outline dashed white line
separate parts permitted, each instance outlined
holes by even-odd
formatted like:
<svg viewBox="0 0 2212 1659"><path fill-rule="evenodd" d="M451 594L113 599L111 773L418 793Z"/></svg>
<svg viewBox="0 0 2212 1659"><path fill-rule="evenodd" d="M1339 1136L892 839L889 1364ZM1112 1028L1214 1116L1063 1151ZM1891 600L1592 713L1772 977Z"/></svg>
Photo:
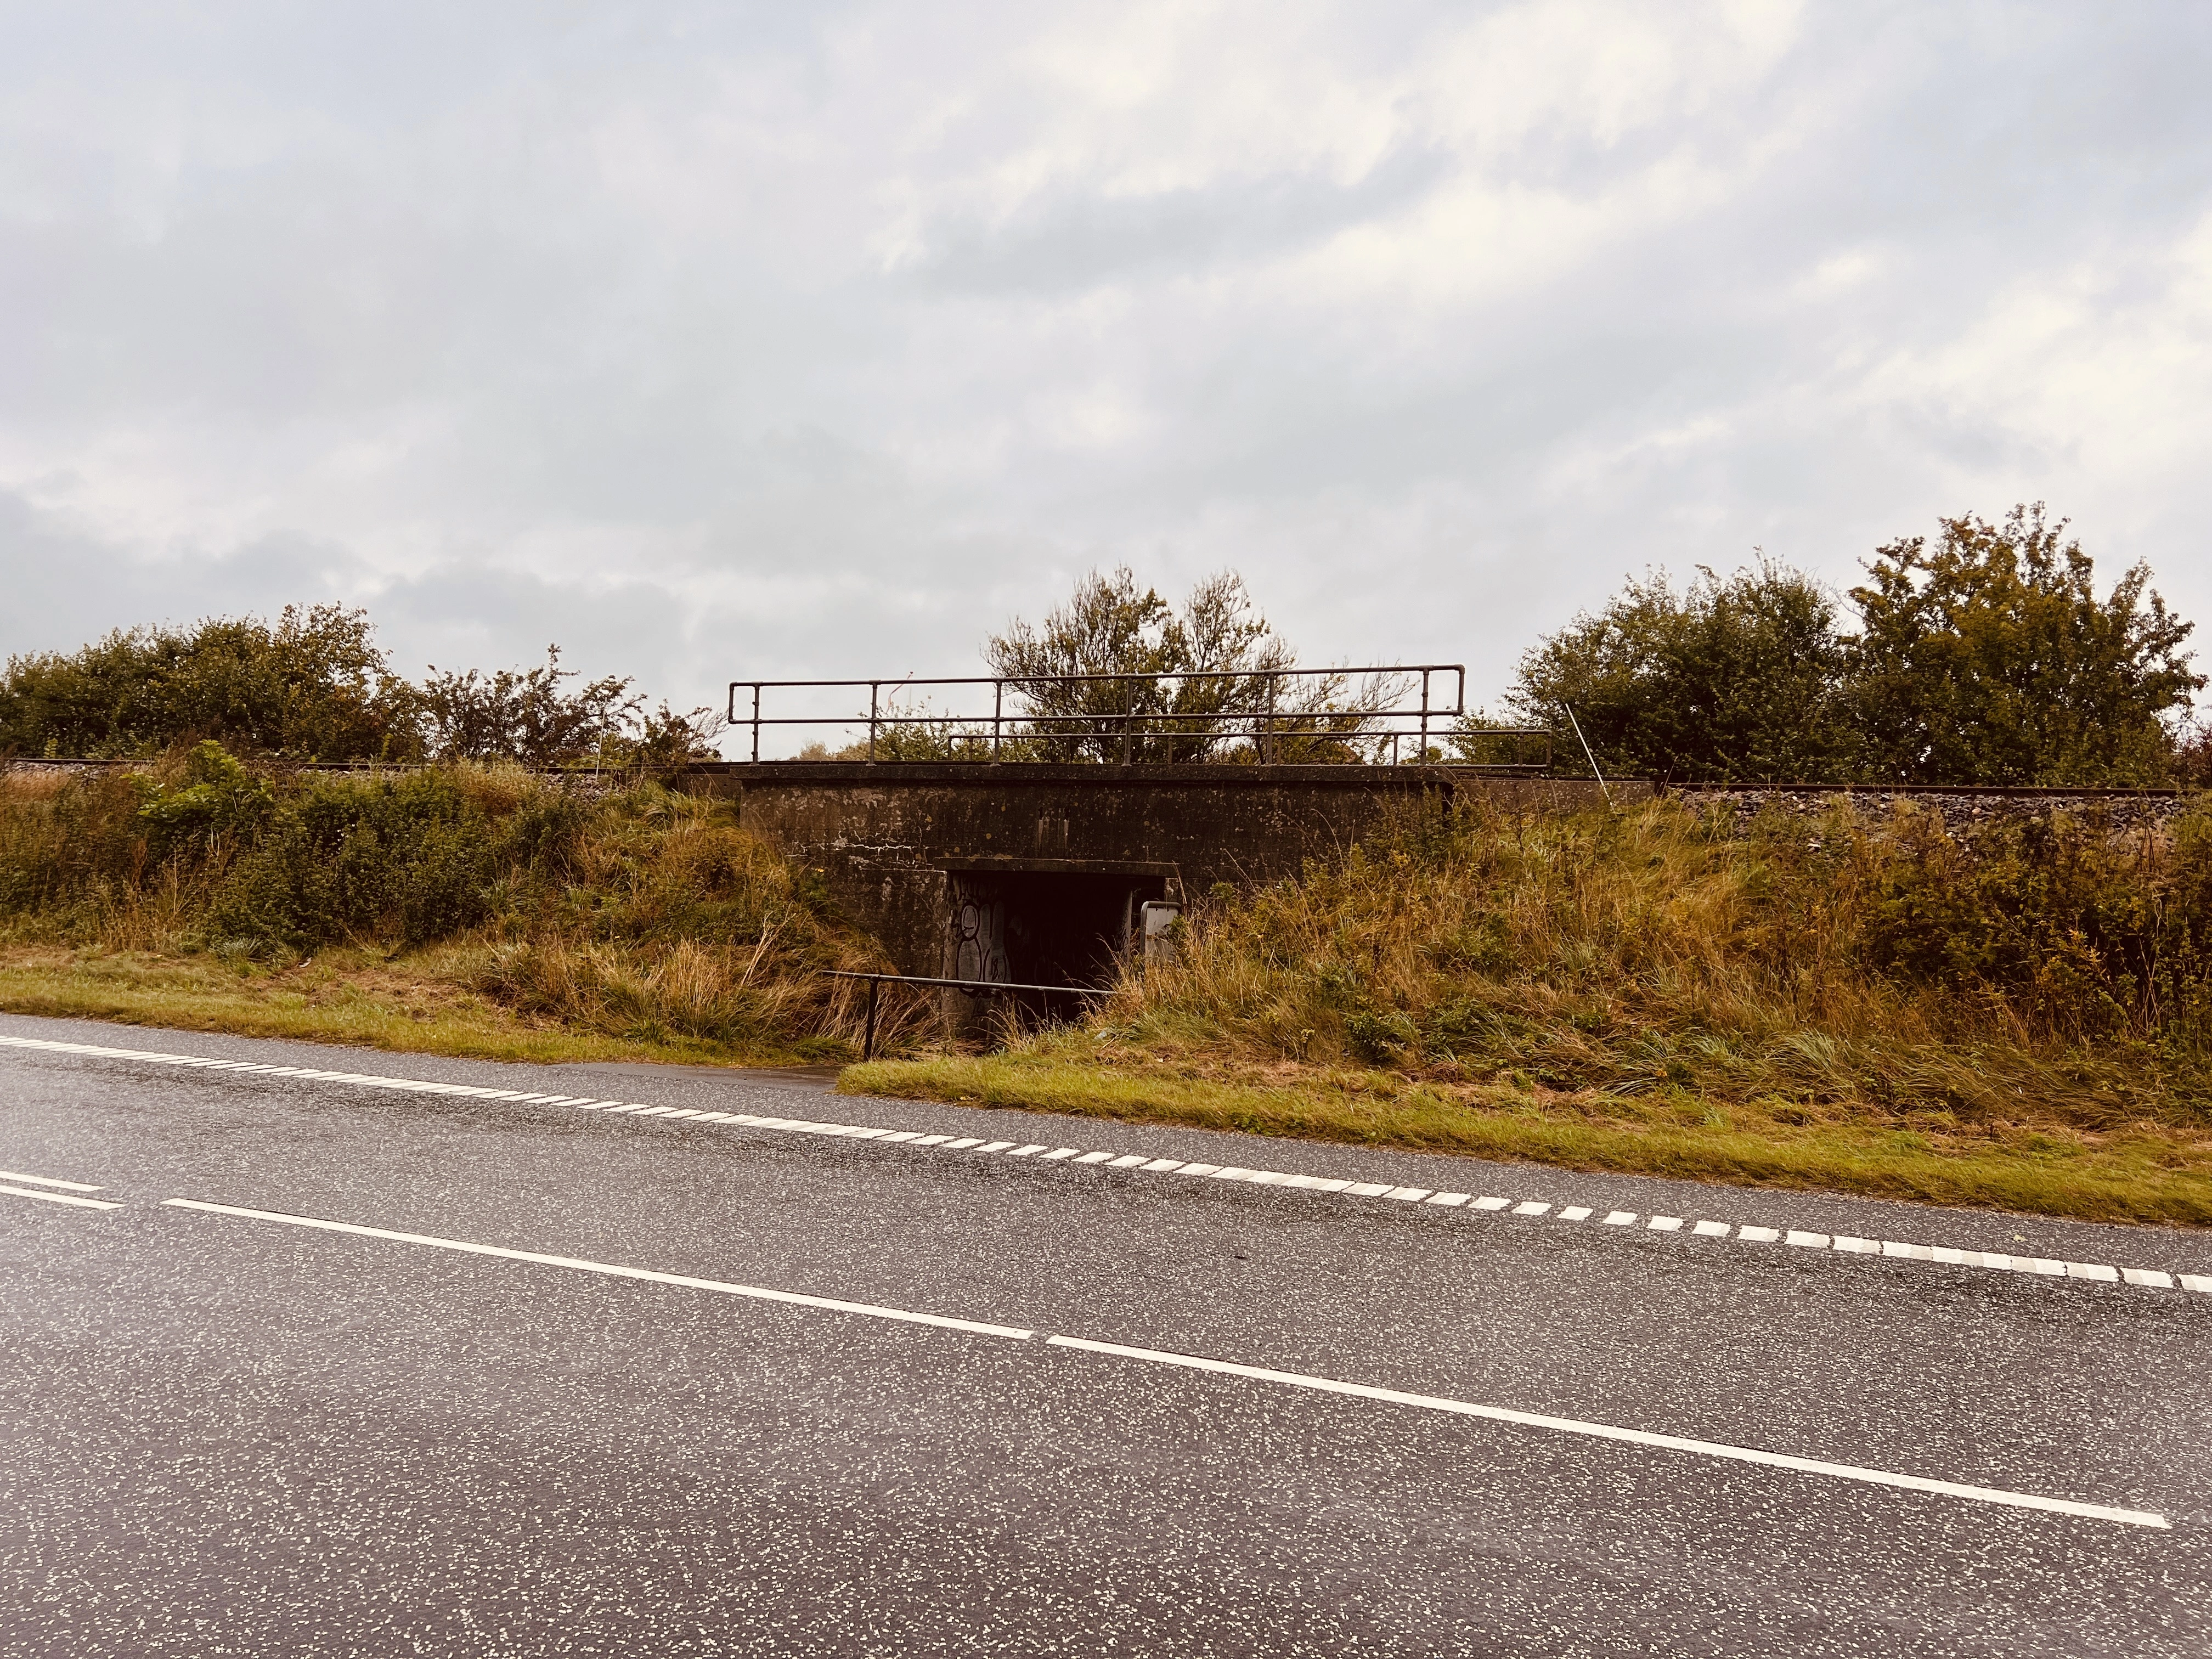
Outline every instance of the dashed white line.
<svg viewBox="0 0 2212 1659"><path fill-rule="evenodd" d="M1956 1482L1640 1430L1085 1338L1053 1334L1043 1346L1599 1440L1649 1449L1674 1452L1986 1504L2164 1530L2172 1523L2158 1512ZM173 1197L163 1206L532 1264L1023 1342L1033 1340L1035 1330L907 1310L318 1218Z"/></svg>
<svg viewBox="0 0 2212 1659"><path fill-rule="evenodd" d="M92 1193L104 1190L100 1186L0 1170L0 1181L25 1183L43 1188L52 1188L76 1193Z"/></svg>
<svg viewBox="0 0 2212 1659"><path fill-rule="evenodd" d="M1641 1220L1645 1233L1784 1245L1799 1249L2018 1273L2037 1277L2212 1295L2212 1277L1919 1244L1717 1221L1613 1210L1600 1217L1588 1206L1553 1208L1548 1201L1435 1192L1431 1189L1185 1162L1168 1158L998 1141L756 1115L331 1071L0 1035L0 1046L222 1071L235 1071L464 1098L563 1106L614 1117L731 1125L1060 1163L1188 1176L1488 1212L1510 1211L1516 1217L1631 1228ZM40 1185L68 1185L15 1176Z"/></svg>
<svg viewBox="0 0 2212 1659"><path fill-rule="evenodd" d="M69 1193L41 1190L9 1185L0 1185L0 1194L31 1199L62 1206L105 1211L125 1207L118 1203L86 1198Z"/></svg>

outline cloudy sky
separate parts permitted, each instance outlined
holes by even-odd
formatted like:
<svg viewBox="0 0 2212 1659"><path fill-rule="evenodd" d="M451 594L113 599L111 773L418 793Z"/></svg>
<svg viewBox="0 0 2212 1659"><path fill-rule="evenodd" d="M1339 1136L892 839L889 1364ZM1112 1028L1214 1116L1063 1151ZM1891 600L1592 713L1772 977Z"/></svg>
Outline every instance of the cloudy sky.
<svg viewBox="0 0 2212 1659"><path fill-rule="evenodd" d="M1466 660L1491 695L1525 644L1646 567L1736 566L1758 547L1844 586L1873 546L1952 513L2045 498L2110 569L2142 558L2182 612L2211 621L2212 396L2212 8L2194 0L2051 3L1172 3L258 5L0 5L0 653L71 646L112 626L335 599L367 605L403 669L521 662L557 639L574 665L699 702L735 676L973 672L984 630L1049 604L1085 568L1124 562L1165 587L1233 566L1310 659Z"/></svg>

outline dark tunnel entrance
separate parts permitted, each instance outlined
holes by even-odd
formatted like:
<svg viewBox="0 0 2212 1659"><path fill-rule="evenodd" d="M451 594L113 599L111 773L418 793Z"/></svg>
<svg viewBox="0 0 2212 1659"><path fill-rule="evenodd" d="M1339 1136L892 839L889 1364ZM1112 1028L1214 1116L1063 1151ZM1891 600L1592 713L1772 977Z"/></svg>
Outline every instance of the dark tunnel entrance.
<svg viewBox="0 0 2212 1659"><path fill-rule="evenodd" d="M1066 871L951 872L951 925L945 972L948 977L1034 985L1102 986L1112 982L1122 955L1140 946L1141 908L1146 902L1169 898L1170 877ZM1024 1020L1073 1016L1082 1006L1076 999L1025 995L1018 999Z"/></svg>

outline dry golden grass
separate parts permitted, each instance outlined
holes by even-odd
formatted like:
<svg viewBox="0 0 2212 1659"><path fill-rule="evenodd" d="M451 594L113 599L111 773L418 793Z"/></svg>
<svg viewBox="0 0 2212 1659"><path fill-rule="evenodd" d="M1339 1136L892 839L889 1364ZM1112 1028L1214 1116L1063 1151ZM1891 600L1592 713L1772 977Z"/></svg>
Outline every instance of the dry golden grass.
<svg viewBox="0 0 2212 1659"><path fill-rule="evenodd" d="M0 959L7 963L10 1007L347 1038L357 1024L399 1046L420 1021L389 1013L394 1003L436 1006L439 1044L455 1053L525 1041L541 1049L562 1032L605 1046L747 1061L832 1059L859 1048L864 991L824 969L886 967L872 942L840 925L805 873L738 829L726 808L647 786L590 800L518 768L459 766L407 776L414 808L376 779L278 780L276 815L249 832L212 834L163 860L149 857L142 786L127 776L104 775L64 787L18 774L0 777ZM880 999L878 1039L893 1049L931 1039L938 1030L934 1004L896 989ZM435 942L410 945L403 897L422 890L425 870L438 879ZM280 859L288 830L287 808L316 814L325 841ZM340 907L315 884L341 858L357 866ZM472 863L464 881L447 877L458 844ZM332 822L349 838L329 847Z"/></svg>
<svg viewBox="0 0 2212 1659"><path fill-rule="evenodd" d="M1175 963L1130 975L1085 1025L1032 1037L986 1060L945 1056L849 1070L847 1088L1732 1182L1800 1186L2110 1219L2212 1224L2212 1097L2203 1015L2205 841L2190 824L2154 845L2058 833L2042 866L1996 844L1971 859L1917 824L1770 823L1742 836L1666 803L1628 812L1405 824L1396 844L1196 908ZM1945 902L1966 891L1998 915L1942 915L1938 944L1977 943L1979 977L1878 969L1898 928L1922 926L1933 886ZM2100 958L2090 926L2134 951L2148 987Z"/></svg>

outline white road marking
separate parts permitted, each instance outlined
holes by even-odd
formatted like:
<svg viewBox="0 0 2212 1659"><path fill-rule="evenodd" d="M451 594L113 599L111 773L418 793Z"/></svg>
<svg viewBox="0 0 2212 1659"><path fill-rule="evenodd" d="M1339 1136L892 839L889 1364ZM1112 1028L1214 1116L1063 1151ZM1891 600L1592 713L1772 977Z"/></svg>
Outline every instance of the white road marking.
<svg viewBox="0 0 2212 1659"><path fill-rule="evenodd" d="M1364 1198L1389 1198L1483 1212L1504 1211L1534 1218L1551 1211L1547 1201L1431 1193L1428 1189L1182 1162L1176 1159L1024 1145L872 1127L605 1100L413 1079L372 1075L0 1035L0 1046L224 1072L295 1078L459 1098L568 1106L611 1116L696 1124L716 1123L950 1150L976 1148L981 1153L1188 1175ZM2179 1273L1840 1236L1790 1230L1785 1238L1790 1246L2063 1279L2212 1296L2212 1275ZM1785 1237L1782 1229L1746 1224L1733 1228L1738 1243L1772 1243ZM1701 1220L1687 1236L1725 1237L1730 1224ZM1682 1218L1650 1217L1646 1231L1679 1233ZM1615 1210L1600 1218L1601 1224L1626 1227L1640 1218L1635 1212ZM1594 1215L1589 1206L1572 1206L1556 1211L1557 1219L1579 1221ZM14 1177L41 1185L59 1184L33 1177Z"/></svg>
<svg viewBox="0 0 2212 1659"><path fill-rule="evenodd" d="M1748 1448L1521 1411L1182 1354L1054 1334L1046 1345L1303 1389L1666 1450L1671 1450L1927 1493L2159 1529L2171 1529L2163 1514L1948 1481Z"/></svg>
<svg viewBox="0 0 2212 1659"><path fill-rule="evenodd" d="M180 1198L162 1200L166 1206L341 1233L440 1249L561 1267L580 1272L708 1291L723 1294L1020 1340L1030 1340L1034 1331L930 1314L645 1269L327 1219Z"/></svg>
<svg viewBox="0 0 2212 1659"><path fill-rule="evenodd" d="M0 1184L0 1194L28 1198L59 1205L99 1210L112 1210L124 1206L118 1203L86 1198L66 1193L40 1190Z"/></svg>
<svg viewBox="0 0 2212 1659"><path fill-rule="evenodd" d="M2160 1513L1954 1482L1509 1408L1068 1335L1052 1334L1043 1346L1137 1361L1661 1450L1680 1452L1909 1491L2156 1529L2170 1529L2171 1522ZM933 1314L350 1223L184 1198L169 1198L162 1206L405 1244L1019 1341L1033 1340L1036 1331ZM29 1193L52 1201L115 1207L63 1194Z"/></svg>
<svg viewBox="0 0 2212 1659"><path fill-rule="evenodd" d="M92 1193L104 1189L100 1186L0 1170L0 1181L27 1183L33 1186L54 1188L77 1193Z"/></svg>

